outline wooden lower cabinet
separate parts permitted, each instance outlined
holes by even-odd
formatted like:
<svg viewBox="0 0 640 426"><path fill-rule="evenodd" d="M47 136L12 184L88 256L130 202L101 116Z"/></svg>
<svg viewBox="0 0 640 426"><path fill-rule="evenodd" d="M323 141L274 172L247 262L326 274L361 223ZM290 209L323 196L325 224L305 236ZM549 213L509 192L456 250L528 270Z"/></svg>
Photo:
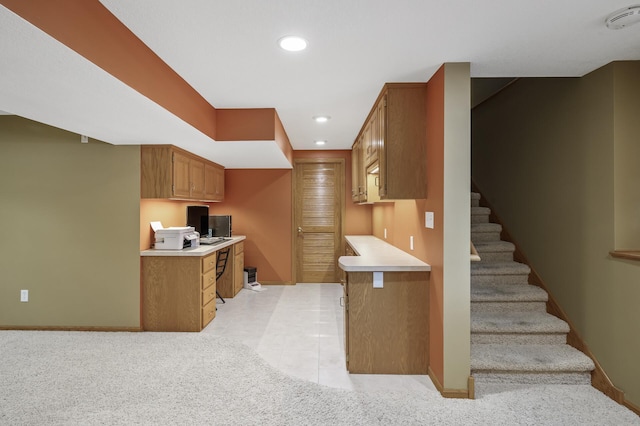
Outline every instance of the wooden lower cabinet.
<svg viewBox="0 0 640 426"><path fill-rule="evenodd" d="M145 256L141 257L142 269L142 328L147 331L200 331L216 316L216 293L215 252L205 257L165 256Z"/></svg>
<svg viewBox="0 0 640 426"><path fill-rule="evenodd" d="M221 297L226 298L232 298L243 288L244 278L244 242L241 241L235 244L230 249L227 266L224 273L217 282L217 289Z"/></svg>
<svg viewBox="0 0 640 426"><path fill-rule="evenodd" d="M244 284L244 245L242 242L234 245L234 271L233 275L234 289L234 293L236 294L243 288Z"/></svg>
<svg viewBox="0 0 640 426"><path fill-rule="evenodd" d="M384 272L383 281L383 288L373 288L373 272L348 272L344 288L345 324L345 345L347 369L350 373L377 374L428 374L429 331L428 326L428 288L429 272Z"/></svg>

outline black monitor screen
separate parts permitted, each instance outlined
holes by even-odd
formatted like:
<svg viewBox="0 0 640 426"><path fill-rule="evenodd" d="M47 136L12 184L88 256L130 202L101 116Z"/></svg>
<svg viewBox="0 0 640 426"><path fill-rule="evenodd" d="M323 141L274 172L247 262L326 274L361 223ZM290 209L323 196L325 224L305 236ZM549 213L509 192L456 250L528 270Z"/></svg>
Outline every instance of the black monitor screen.
<svg viewBox="0 0 640 426"><path fill-rule="evenodd" d="M206 236L208 232L208 227L209 207L205 205L199 205L197 206L187 206L187 221L186 226L190 226L194 227L197 232L202 236Z"/></svg>
<svg viewBox="0 0 640 426"><path fill-rule="evenodd" d="M232 237L232 220L230 215L214 215L209 217L209 229L214 237Z"/></svg>

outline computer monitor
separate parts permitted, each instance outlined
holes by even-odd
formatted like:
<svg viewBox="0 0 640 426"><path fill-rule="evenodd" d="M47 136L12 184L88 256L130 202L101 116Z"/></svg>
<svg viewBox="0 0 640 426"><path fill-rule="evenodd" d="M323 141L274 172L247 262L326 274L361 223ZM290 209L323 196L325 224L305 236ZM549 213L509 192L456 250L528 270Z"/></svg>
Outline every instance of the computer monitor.
<svg viewBox="0 0 640 426"><path fill-rule="evenodd" d="M209 207L205 205L196 205L194 206L187 206L187 217L186 226L190 226L194 227L197 232L202 236L207 236L208 232L208 227Z"/></svg>
<svg viewBox="0 0 640 426"><path fill-rule="evenodd" d="M208 227L210 232L213 237L232 237L232 215L213 215L209 216Z"/></svg>

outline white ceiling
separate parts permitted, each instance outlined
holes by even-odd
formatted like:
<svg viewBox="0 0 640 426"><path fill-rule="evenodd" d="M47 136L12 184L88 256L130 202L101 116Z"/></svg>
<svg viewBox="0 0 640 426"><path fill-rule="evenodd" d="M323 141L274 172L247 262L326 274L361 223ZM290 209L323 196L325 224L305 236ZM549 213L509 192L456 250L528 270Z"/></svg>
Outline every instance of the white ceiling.
<svg viewBox="0 0 640 426"><path fill-rule="evenodd" d="M628 0L540 0L529 2L506 0L326 0L322 1L280 0L180 0L100 0L107 8L216 108L276 108L294 149L318 149L312 142L318 138L329 141L322 149L349 149L384 82L427 81L443 62L471 62L471 77L581 76L614 60L640 60L640 24L616 31L607 29L603 22L612 11L632 5ZM290 167L275 144L217 143L0 5L0 109L114 144L175 143L231 168L250 168ZM308 39L308 50L297 54L281 51L277 46L278 37L293 33ZM327 124L316 124L311 116L328 113L332 118Z"/></svg>

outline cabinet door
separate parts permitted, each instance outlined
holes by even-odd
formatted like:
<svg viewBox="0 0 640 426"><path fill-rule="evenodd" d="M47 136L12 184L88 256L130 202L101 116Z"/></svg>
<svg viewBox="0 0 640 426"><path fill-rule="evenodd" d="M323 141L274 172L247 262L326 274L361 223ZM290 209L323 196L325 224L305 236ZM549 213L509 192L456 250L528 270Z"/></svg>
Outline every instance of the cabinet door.
<svg viewBox="0 0 640 426"><path fill-rule="evenodd" d="M373 112L365 129L364 135L366 142L366 160L365 164L367 167L373 163L378 159L379 130L378 115L378 108L376 107Z"/></svg>
<svg viewBox="0 0 640 426"><path fill-rule="evenodd" d="M204 173L205 178L204 193L204 200L216 200L216 186L217 184L216 180L218 176L216 168L215 166L209 164L205 164Z"/></svg>
<svg viewBox="0 0 640 426"><path fill-rule="evenodd" d="M165 256L142 256L141 261L142 305L142 326L145 331L198 332L202 329L201 315L202 311L202 284L201 259L197 257Z"/></svg>
<svg viewBox="0 0 640 426"><path fill-rule="evenodd" d="M348 281L349 283L348 275L349 275L347 272L343 290L343 296L344 318L344 334L345 342L344 340L345 350L345 354L346 368L349 372L349 314Z"/></svg>
<svg viewBox="0 0 640 426"><path fill-rule="evenodd" d="M191 183L191 192L190 194L191 198L204 199L205 183L205 164L202 162L194 159L190 159L189 166L189 171Z"/></svg>
<svg viewBox="0 0 640 426"><path fill-rule="evenodd" d="M377 150L378 154L379 174L378 190L380 198L386 197L387 193L387 148L386 139L387 135L386 130L387 126L386 123L387 115L386 113L387 97L383 96L377 107L377 123L378 145Z"/></svg>
<svg viewBox="0 0 640 426"><path fill-rule="evenodd" d="M352 147L352 153L351 151L352 161L352 171L351 169L352 176L352 202L359 202L360 191L359 190L359 178L360 174L361 164L359 156L360 152L359 147L359 141L356 141Z"/></svg>
<svg viewBox="0 0 640 426"><path fill-rule="evenodd" d="M244 252L239 254L235 255L234 264L234 293L236 294L243 288L244 282Z"/></svg>
<svg viewBox="0 0 640 426"><path fill-rule="evenodd" d="M190 198L191 193L190 172L190 158L177 152L173 152L173 196L181 198Z"/></svg>
<svg viewBox="0 0 640 426"><path fill-rule="evenodd" d="M363 134L359 145L360 155L360 164L358 176L359 186L359 202L367 202L368 198L367 189L367 179L366 160L366 156L364 138Z"/></svg>
<svg viewBox="0 0 640 426"><path fill-rule="evenodd" d="M223 201L224 197L224 186L225 182L224 167L214 167L214 172L216 176L215 179L215 183L214 198L212 199L219 201Z"/></svg>

